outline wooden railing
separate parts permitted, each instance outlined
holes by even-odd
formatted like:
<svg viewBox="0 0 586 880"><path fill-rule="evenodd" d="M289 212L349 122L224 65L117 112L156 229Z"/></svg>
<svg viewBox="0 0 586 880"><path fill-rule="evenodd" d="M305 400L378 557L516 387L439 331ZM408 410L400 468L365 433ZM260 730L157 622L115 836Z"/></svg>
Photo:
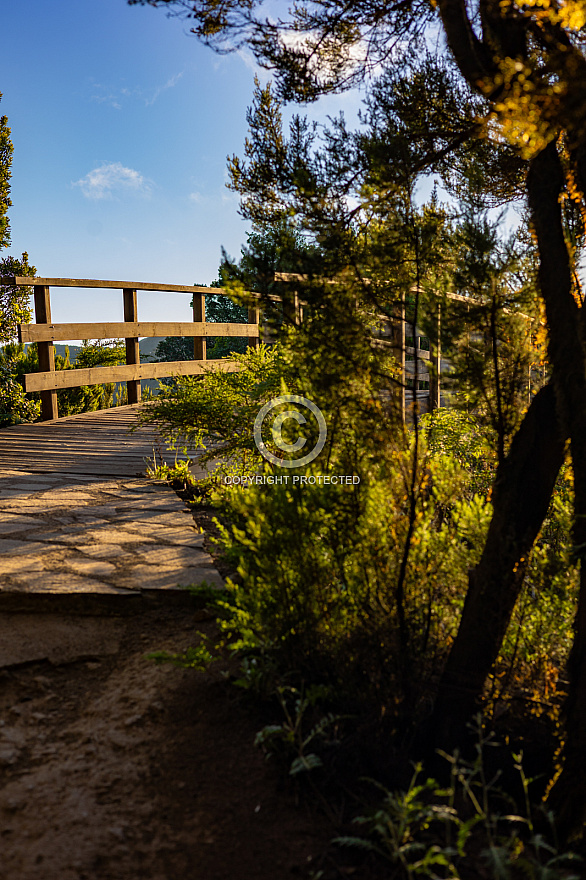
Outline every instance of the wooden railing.
<svg viewBox="0 0 586 880"><path fill-rule="evenodd" d="M259 309L253 306L248 309L248 324L226 323L207 323L205 315L205 296L222 294L221 289L153 283L144 283L82 279L11 276L0 278L0 284L15 287L33 287L36 324L23 324L18 327L19 341L24 343L37 342L40 372L24 375L26 392L40 391L41 397L41 420L58 419L57 389L113 382L127 382L129 403L138 403L141 397L141 379L155 379L176 375L197 375L210 368L232 371L238 369L237 362L225 359L207 361L206 337L248 337L249 345L258 346L260 340ZM101 288L123 290L124 321L97 323L51 323L50 287ZM54 342L62 340L107 339L124 337L126 346L126 365L55 371ZM193 322L139 322L138 317L137 290L159 291L191 294L193 298ZM161 336L194 337L194 360L140 364L139 337L156 337Z"/></svg>

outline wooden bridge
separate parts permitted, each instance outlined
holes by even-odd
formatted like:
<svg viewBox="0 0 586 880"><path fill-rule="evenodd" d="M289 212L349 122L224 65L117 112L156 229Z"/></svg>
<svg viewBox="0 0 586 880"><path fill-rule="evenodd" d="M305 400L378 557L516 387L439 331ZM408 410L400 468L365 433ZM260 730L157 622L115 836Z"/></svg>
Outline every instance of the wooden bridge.
<svg viewBox="0 0 586 880"><path fill-rule="evenodd" d="M184 585L202 583L220 586L223 581L203 545L204 537L194 526L190 512L167 486L154 485L143 479L148 462L172 459L152 426L136 427L142 380L177 375L197 375L208 369L237 370L238 363L229 359L207 360L206 337L245 337L253 347L260 343L258 299L252 293L246 324L206 322L205 295L221 295L221 290L200 287L83 279L24 277L0 278L0 284L33 290L36 322L18 327L19 341L38 345L40 371L25 375L25 391L41 393L41 423L15 425L0 430L0 611L61 610L95 614L98 609L136 608L156 594L167 600L173 594L185 598ZM50 289L59 287L122 290L123 322L85 323L52 323ZM56 371L54 343L61 340L125 338L125 365ZM57 396L59 389L112 382L127 382L129 406L59 418ZM193 322L140 322L136 293L141 290L190 294L193 299ZM194 360L140 364L139 341L139 337L181 336L193 338ZM291 304L285 291L283 299L273 296L296 325L303 318L296 294ZM398 317L398 347L404 379L406 374L405 318Z"/></svg>
<svg viewBox="0 0 586 880"><path fill-rule="evenodd" d="M234 362L226 360L208 362L206 355L206 336L247 337L251 345L259 345L259 310L253 306L248 310L248 324L234 323L206 323L205 294L222 294L221 289L140 282L108 281L93 279L47 278L19 276L0 277L0 284L13 287L29 288L33 289L36 324L21 324L18 329L19 341L23 343L37 342L38 347L40 372L25 375L25 391L41 393L41 420L53 420L58 418L57 389L113 382L127 382L129 404L139 403L141 394L140 379L154 379L177 375L196 375L211 367L227 370L237 369ZM51 323L50 287L64 288L119 289L123 294L124 321L99 323ZM124 337L126 348L126 365L55 371L54 343L56 341L95 339L109 339ZM137 290L170 292L191 295L193 299L193 322L140 322L138 315ZM140 364L139 337L157 337L161 336L194 337L194 360Z"/></svg>
<svg viewBox="0 0 586 880"><path fill-rule="evenodd" d="M259 345L259 309L251 305L248 311L248 323L208 323L206 319L205 296L223 291L203 287L152 283L82 279L12 276L0 278L0 285L33 289L36 322L18 326L19 342L38 344L40 371L24 376L26 392L41 392L41 423L16 425L0 430L0 470L40 473L56 472L99 476L132 477L144 474L147 460L161 461L166 449L153 427L137 427L137 410L141 397L141 380L180 375L197 375L208 369L235 370L237 364L229 359L207 360L206 337L246 337L250 345ZM95 323L52 323L50 288L113 289L122 290L124 321ZM55 370L54 343L60 341L125 338L126 363L122 365L63 370ZM126 382L129 405L59 418L57 393L59 389L112 382ZM169 292L193 296L193 322L139 321L137 295L138 290ZM158 337L162 336L191 337L194 342L194 360L140 364L139 337Z"/></svg>
<svg viewBox="0 0 586 880"><path fill-rule="evenodd" d="M141 404L136 404L80 414L42 423L25 423L0 429L0 471L81 475L134 478L144 474L149 463L173 462L175 453L167 453L164 445L153 426L137 427L137 411ZM179 453L178 458L182 461L186 456Z"/></svg>
<svg viewBox="0 0 586 880"><path fill-rule="evenodd" d="M116 476L133 476L144 472L146 459L161 458L162 445L153 428L143 427L129 433L136 424L136 407L141 401L141 380L180 375L197 375L208 369L235 370L238 363L229 359L207 360L206 341L208 337L245 337L249 345L258 346L261 335L257 294L249 293L248 323L219 323L206 321L205 295L224 295L222 289L157 283L20 276L0 277L0 285L32 289L34 297L35 323L18 325L18 336L20 343L37 343L40 370L24 376L26 392L40 392L42 424L24 424L0 430L0 468ZM51 315L51 288L77 288L81 291L111 289L122 291L124 321L119 322L81 323L53 323ZM59 341L125 338L125 365L55 370L54 343ZM61 389L113 382L126 382L129 406L59 418L57 391ZM162 291L192 296L193 321L139 321L137 291ZM381 316L384 337L390 334L394 341L373 340L373 344L386 344L396 348L401 367L404 387L408 385L415 356L425 368L430 360L430 353L421 349L417 340L410 349L406 336L405 303L393 329L388 318ZM165 337L193 337L194 359L170 362L140 363L139 337ZM296 292L284 293L283 298L271 296L295 324L301 322L303 309ZM429 384L429 409L440 404L440 353L438 345L433 354L434 368ZM280 274L275 279L294 283L300 276Z"/></svg>
<svg viewBox="0 0 586 880"><path fill-rule="evenodd" d="M181 375L197 375L208 369L236 370L239 366L233 360L206 360L206 337L212 336L246 337L251 345L259 345L258 309L251 305L246 324L207 323L205 312L205 295L220 292L200 287L79 279L13 277L0 279L0 284L33 289L36 322L18 327L20 342L38 344L40 372L25 375L25 390L41 392L42 422L10 426L0 430L0 612L42 611L87 614L138 609L158 595L162 601L187 601L184 585L202 583L221 587L222 580L185 505L169 487L144 480L148 462L174 461L153 426L136 427L142 379ZM84 323L52 323L50 295L51 287L106 288L122 290L124 322ZM58 341L114 338L126 339L126 363L119 366L55 370L54 342ZM129 405L59 418L57 399L58 389L110 382L127 382ZM139 290L169 291L193 296L193 322L140 322L136 298ZM139 337L185 336L193 338L195 360L140 364ZM18 662L32 659L26 651Z"/></svg>

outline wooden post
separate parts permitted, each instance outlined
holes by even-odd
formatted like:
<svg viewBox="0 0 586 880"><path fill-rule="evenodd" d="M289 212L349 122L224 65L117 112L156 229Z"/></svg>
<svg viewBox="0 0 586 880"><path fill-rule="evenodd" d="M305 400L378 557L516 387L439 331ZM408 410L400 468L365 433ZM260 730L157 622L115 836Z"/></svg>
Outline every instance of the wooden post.
<svg viewBox="0 0 586 880"><path fill-rule="evenodd" d="M34 285L35 316L37 324L51 324L50 290L49 286ZM50 420L58 418L58 411L57 392L53 390L41 391L41 420ZM55 367L54 347L52 342L38 342L39 368L41 372L55 372Z"/></svg>
<svg viewBox="0 0 586 880"><path fill-rule="evenodd" d="M440 338L441 326L441 307L438 303L437 312L437 342L431 347L432 363L429 403L429 412L441 407L441 342Z"/></svg>
<svg viewBox="0 0 586 880"><path fill-rule="evenodd" d="M294 316L295 314L294 322L296 326L300 325L303 319L303 307L300 305L298 292L295 290L294 297Z"/></svg>
<svg viewBox="0 0 586 880"><path fill-rule="evenodd" d="M193 298L193 318L194 322L206 322L205 294L194 293ZM207 360L207 342L204 336L199 336L193 338L194 350L194 360Z"/></svg>
<svg viewBox="0 0 586 880"><path fill-rule="evenodd" d="M249 306L248 311L248 323L257 325L258 329L259 321L259 308L256 306ZM248 337L248 346L251 347L258 348L260 345L260 336L254 337Z"/></svg>
<svg viewBox="0 0 586 880"><path fill-rule="evenodd" d="M124 322L138 322L137 296L137 291L133 289L123 288L124 318ZM140 364L140 358L139 341L138 337L125 338L126 350L126 365ZM140 379L127 381L128 403L133 404L139 403L141 399L141 384Z"/></svg>
<svg viewBox="0 0 586 880"><path fill-rule="evenodd" d="M298 326L301 319L301 310L299 302L299 296L297 291L291 291L288 289L283 292L282 299L283 322L287 324Z"/></svg>

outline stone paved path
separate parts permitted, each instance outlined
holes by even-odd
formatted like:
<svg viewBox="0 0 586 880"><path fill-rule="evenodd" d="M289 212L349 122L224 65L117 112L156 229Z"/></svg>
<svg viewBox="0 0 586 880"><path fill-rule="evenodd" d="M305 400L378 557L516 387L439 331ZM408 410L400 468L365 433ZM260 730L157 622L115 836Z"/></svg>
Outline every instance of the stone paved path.
<svg viewBox="0 0 586 880"><path fill-rule="evenodd" d="M1 470L0 475L0 610L14 611L47 608L91 613L102 608L121 610L140 599L164 592L167 598L186 595L181 586L203 582L220 587L224 583L213 564L211 556L203 550L203 535L197 532L190 511L169 487L140 479L115 478L111 479L56 473L46 474Z"/></svg>

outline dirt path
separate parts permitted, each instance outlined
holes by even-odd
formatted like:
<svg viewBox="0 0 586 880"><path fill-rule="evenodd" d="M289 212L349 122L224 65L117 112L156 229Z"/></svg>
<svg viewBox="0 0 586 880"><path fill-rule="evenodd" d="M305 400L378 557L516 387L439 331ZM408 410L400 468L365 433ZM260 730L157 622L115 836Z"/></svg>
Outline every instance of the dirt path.
<svg viewBox="0 0 586 880"><path fill-rule="evenodd" d="M0 614L0 636L46 646L39 653L51 658L5 668L0 674L0 880L234 880L278 880L289 877L341 877L323 857L333 830L323 817L294 803L293 793L281 784L275 767L252 745L259 722L217 670L205 674L152 663L144 654L157 649L178 650L193 644L195 630L207 631L215 625L197 612L180 608L163 611L154 609L126 618L61 618L54 615ZM74 646L63 647L63 627L77 633Z"/></svg>

